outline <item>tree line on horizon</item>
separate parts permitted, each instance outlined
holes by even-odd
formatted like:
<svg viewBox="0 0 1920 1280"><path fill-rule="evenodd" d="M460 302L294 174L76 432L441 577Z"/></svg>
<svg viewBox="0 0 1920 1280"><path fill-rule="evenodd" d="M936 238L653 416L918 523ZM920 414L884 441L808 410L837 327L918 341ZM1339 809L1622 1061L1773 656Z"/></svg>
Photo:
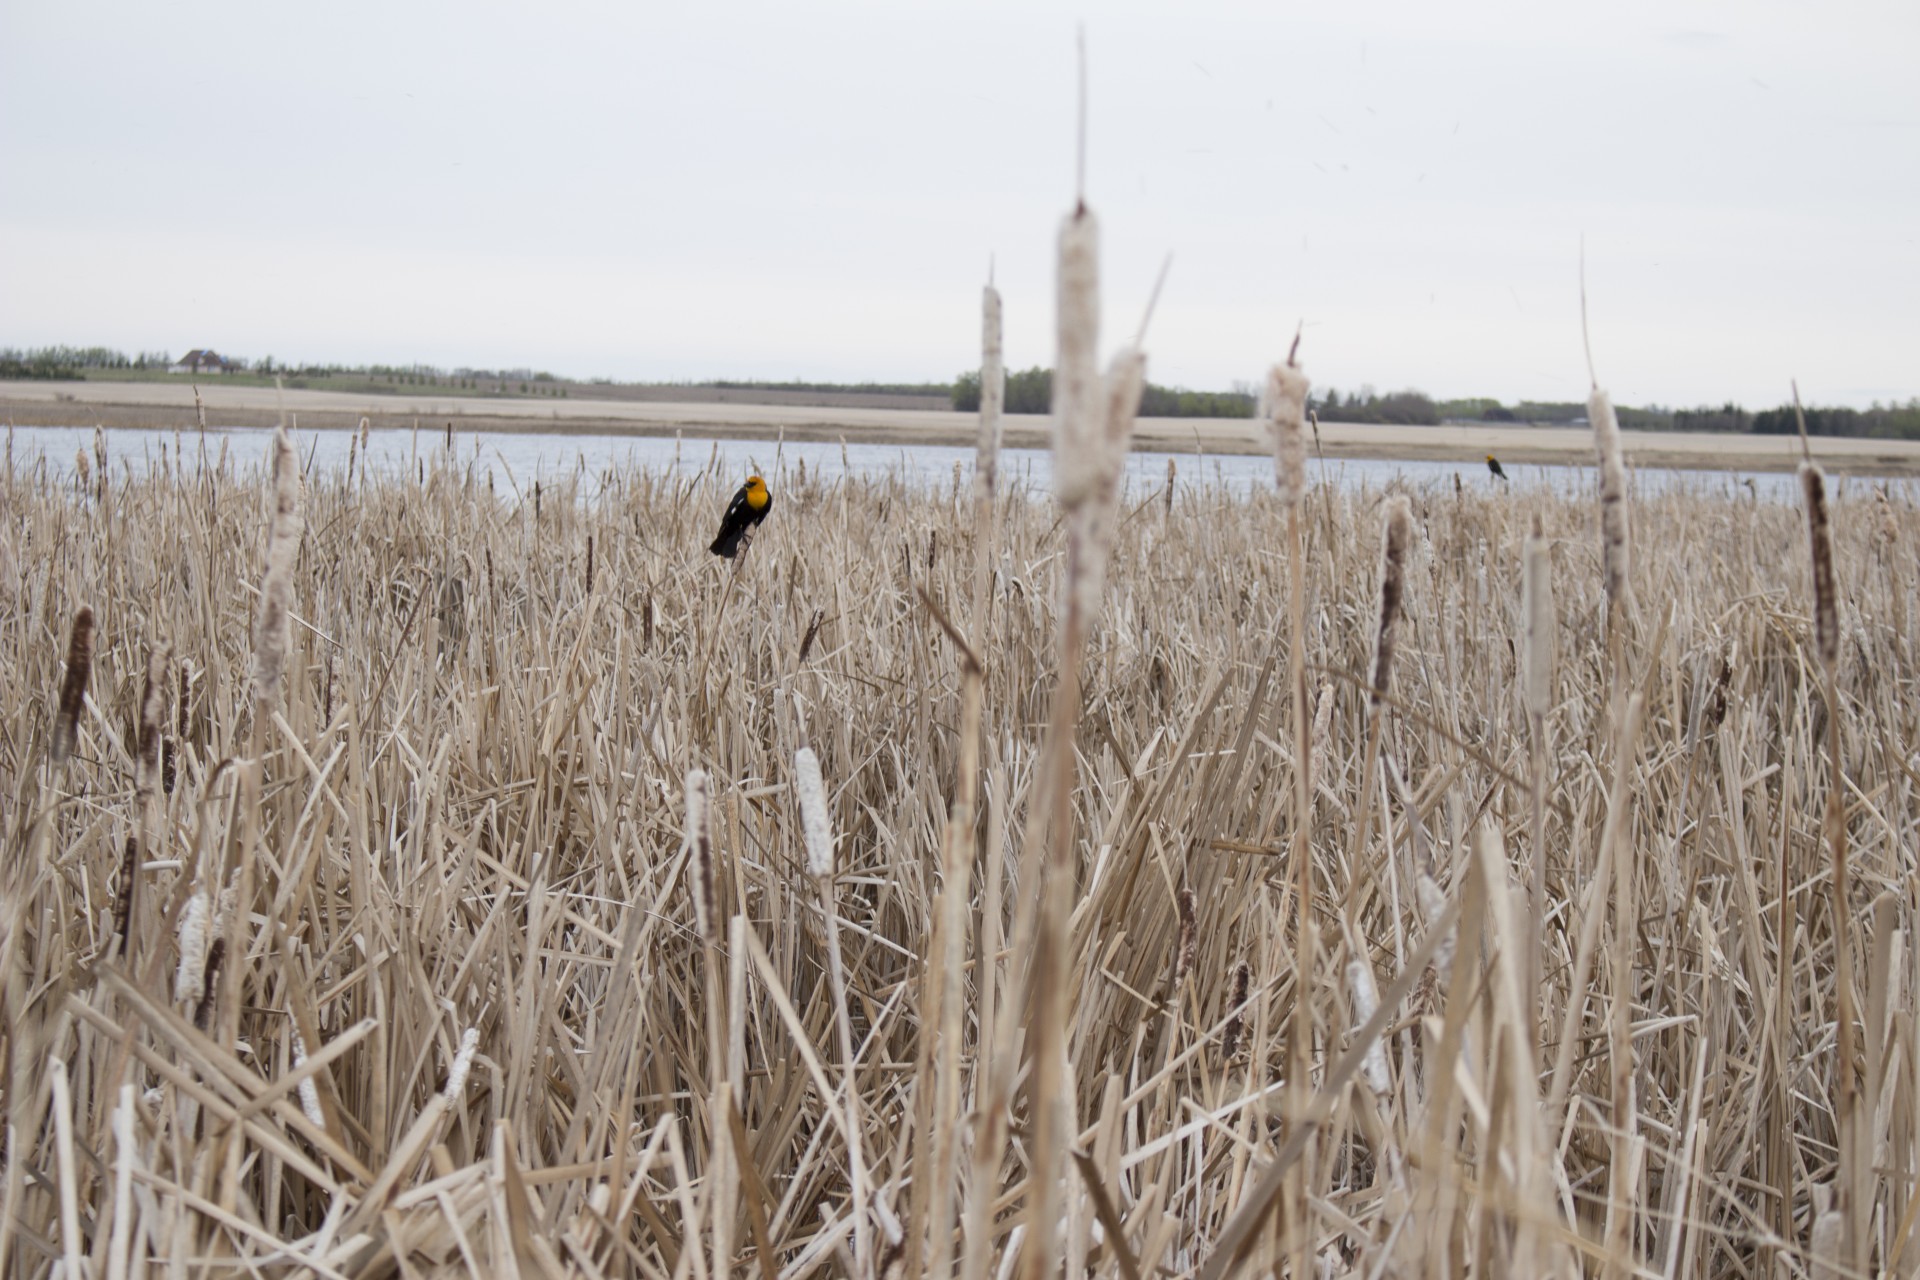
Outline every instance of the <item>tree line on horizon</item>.
<svg viewBox="0 0 1920 1280"><path fill-rule="evenodd" d="M595 386L641 385L820 393L920 395L946 398L956 412L978 412L981 379L974 369L946 383L814 382L802 380L726 380L626 384L602 377L584 383L536 370L443 369L425 364L397 365L283 364L268 356L256 361L233 359L235 369L263 377L279 375L295 380L318 377L356 377L399 385L424 385L466 390L568 395L566 385ZM1501 401L1483 396L1439 401L1413 388L1383 393L1364 387L1345 395L1331 388L1314 397L1309 406L1325 421L1404 426L1455 424L1574 426L1586 423L1585 402ZM1624 429L1744 434L1795 434L1800 427L1791 404L1755 411L1731 403L1690 408L1616 406ZM165 372L172 360L164 350L129 355L107 347L48 346L36 348L0 348L0 380L42 379L83 380L89 370ZM1814 405L1803 410L1809 435L1920 440L1920 397L1862 408ZM1140 416L1184 418L1253 418L1257 397L1245 384L1228 391L1198 391L1149 383L1142 397ZM1043 415L1051 410L1052 370L1039 366L1007 373L1006 412Z"/></svg>

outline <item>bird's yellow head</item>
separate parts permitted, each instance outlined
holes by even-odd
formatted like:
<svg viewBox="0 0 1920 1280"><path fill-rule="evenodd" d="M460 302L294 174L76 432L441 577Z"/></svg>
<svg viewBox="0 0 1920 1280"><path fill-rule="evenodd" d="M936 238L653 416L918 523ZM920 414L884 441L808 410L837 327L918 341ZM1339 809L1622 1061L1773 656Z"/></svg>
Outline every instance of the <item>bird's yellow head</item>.
<svg viewBox="0 0 1920 1280"><path fill-rule="evenodd" d="M767 506L770 496L767 486L763 478L756 474L749 477L745 484L745 488L749 505L756 509Z"/></svg>
<svg viewBox="0 0 1920 1280"><path fill-rule="evenodd" d="M1497 461L1496 457L1489 453L1486 457L1486 461L1490 464Z"/></svg>

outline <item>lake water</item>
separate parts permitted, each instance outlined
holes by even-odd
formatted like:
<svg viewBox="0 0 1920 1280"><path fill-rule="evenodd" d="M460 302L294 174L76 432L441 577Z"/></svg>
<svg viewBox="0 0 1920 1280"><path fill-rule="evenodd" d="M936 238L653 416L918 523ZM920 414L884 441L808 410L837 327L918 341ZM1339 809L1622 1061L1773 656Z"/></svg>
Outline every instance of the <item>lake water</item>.
<svg viewBox="0 0 1920 1280"><path fill-rule="evenodd" d="M973 448L652 437L454 432L454 454L482 482L490 472L497 487L520 489L581 473L581 491L591 497L602 474L613 468L644 468L692 477L711 465L730 478L757 468L776 481L803 463L810 476L895 474L931 485L951 485L956 463L970 475ZM111 471L143 473L180 449L190 467L204 450L209 463L224 455L238 470L257 465L266 457L273 433L268 429L221 428L202 433L122 428L104 431ZM1129 457L1128 488L1136 494L1160 487L1173 460L1179 485L1239 493L1274 485L1272 460L1265 456L1135 452ZM1419 461L1309 460L1309 480L1354 489L1379 489L1396 480L1412 487L1451 490L1455 478L1480 489L1496 483L1482 465ZM1634 483L1643 496L1677 489L1709 497L1747 497L1798 503L1798 486L1792 474L1648 469L1635 472ZM94 428L10 427L6 433L7 456L16 472L43 464L55 475L71 475L77 451L94 452ZM447 447L444 432L372 430L365 461L376 474L406 475ZM1594 471L1589 467L1508 465L1513 487L1572 496L1592 491ZM1009 449L1002 452L1002 489L1018 484L1042 492L1050 485L1050 454L1043 450ZM345 468L353 432L312 430L296 436L301 456L314 469Z"/></svg>

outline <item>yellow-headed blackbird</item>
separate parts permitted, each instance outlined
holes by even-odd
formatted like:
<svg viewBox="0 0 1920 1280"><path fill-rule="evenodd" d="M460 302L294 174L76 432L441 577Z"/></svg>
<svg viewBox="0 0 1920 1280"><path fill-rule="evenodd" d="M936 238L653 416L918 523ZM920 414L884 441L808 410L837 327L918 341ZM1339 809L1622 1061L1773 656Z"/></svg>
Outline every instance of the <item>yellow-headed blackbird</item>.
<svg viewBox="0 0 1920 1280"><path fill-rule="evenodd" d="M1499 461L1494 455L1490 454L1485 457L1487 465L1492 475L1504 481L1508 478Z"/></svg>
<svg viewBox="0 0 1920 1280"><path fill-rule="evenodd" d="M728 558L734 558L743 535L766 518L771 506L771 496L763 477L752 475L733 497L726 510L718 535L709 548L713 553Z"/></svg>

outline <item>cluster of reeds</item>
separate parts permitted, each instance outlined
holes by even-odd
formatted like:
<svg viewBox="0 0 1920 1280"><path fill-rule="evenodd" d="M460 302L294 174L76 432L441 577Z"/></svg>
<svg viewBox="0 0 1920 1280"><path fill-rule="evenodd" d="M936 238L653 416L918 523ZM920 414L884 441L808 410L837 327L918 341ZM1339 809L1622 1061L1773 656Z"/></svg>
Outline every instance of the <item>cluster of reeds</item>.
<svg viewBox="0 0 1920 1280"><path fill-rule="evenodd" d="M83 494L19 454L0 482L0 605L4 1133L0 1275L612 1275L1071 1274L1809 1274L1830 1240L1839 1274L1911 1270L1920 1162L1912 544L1920 529L1907 488L1809 478L1804 512L1717 487L1633 493L1632 625L1612 625L1601 497L1314 484L1288 360L1268 397L1280 486L1249 499L1183 480L1178 502L1126 492L1083 526L1009 472L976 489L768 466L778 505L737 572L704 551L737 474L615 471L588 502L579 474L529 480L432 448L424 477L234 469L209 459L144 472L110 453ZM1133 375L1126 362L1087 383L1095 436ZM1119 472L1087 471L1090 502Z"/></svg>

